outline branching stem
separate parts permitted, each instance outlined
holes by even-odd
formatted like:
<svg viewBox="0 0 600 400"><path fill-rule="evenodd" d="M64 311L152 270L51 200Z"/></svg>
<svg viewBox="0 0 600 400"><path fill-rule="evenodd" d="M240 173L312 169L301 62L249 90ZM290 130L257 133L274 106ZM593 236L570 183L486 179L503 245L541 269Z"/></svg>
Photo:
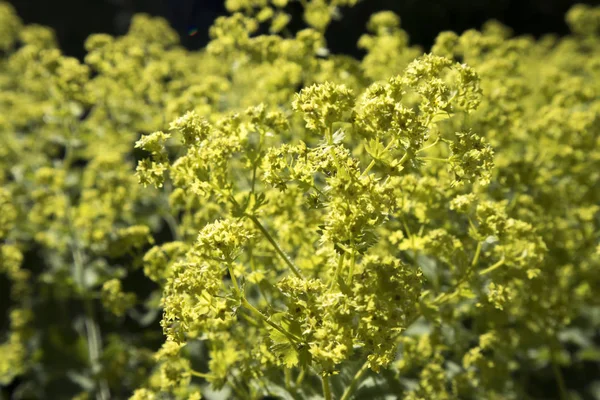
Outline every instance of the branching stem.
<svg viewBox="0 0 600 400"><path fill-rule="evenodd" d="M252 215L248 215L248 216L265 237L271 244L275 250L289 267L294 274L300 279L304 279L299 269L293 262L289 256L283 251L279 245L258 219L258 218Z"/></svg>
<svg viewBox="0 0 600 400"><path fill-rule="evenodd" d="M375 165L377 160L373 159L366 168L361 175L361 177L367 175L370 171ZM396 140L392 139L384 149L383 152L386 152L395 144ZM408 153L405 153L399 162L399 165L402 165L407 161L408 157Z"/></svg>
<svg viewBox="0 0 600 400"><path fill-rule="evenodd" d="M504 265L505 261L505 259L503 258L498 261L498 262L487 268L479 272L479 275L482 276L487 274L497 269L503 265Z"/></svg>
<svg viewBox="0 0 600 400"><path fill-rule="evenodd" d="M250 311L256 315L262 320L269 325L284 335L294 344L302 341L302 339L294 335L279 325L275 323L268 318L264 314L245 299L245 297L242 297L242 306Z"/></svg>

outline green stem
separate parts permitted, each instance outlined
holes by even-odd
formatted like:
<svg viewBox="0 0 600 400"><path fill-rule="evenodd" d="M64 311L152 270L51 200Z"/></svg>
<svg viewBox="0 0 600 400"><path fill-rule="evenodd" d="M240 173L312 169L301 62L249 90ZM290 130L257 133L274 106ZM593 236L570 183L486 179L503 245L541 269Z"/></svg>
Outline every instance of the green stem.
<svg viewBox="0 0 600 400"><path fill-rule="evenodd" d="M399 162L399 166L404 165L409 158L409 154L407 151L400 160Z"/></svg>
<svg viewBox="0 0 600 400"><path fill-rule="evenodd" d="M288 393L291 389L291 372L289 368L284 368L285 384L286 388L288 391Z"/></svg>
<svg viewBox="0 0 600 400"><path fill-rule="evenodd" d="M364 176L369 173L371 169L375 166L377 160L373 159L369 164L366 169L362 172L361 177ZM385 152L389 150L395 143L395 139L392 139L384 149L383 152ZM403 165L404 163L408 158L408 153L405 153L401 159L399 163L399 165Z"/></svg>
<svg viewBox="0 0 600 400"><path fill-rule="evenodd" d="M478 262L482 247L482 242L480 241L478 241L475 253L472 261L471 266L476 266Z"/></svg>
<svg viewBox="0 0 600 400"><path fill-rule="evenodd" d="M94 374L100 372L101 368L100 355L102 346L101 341L100 330L93 316L93 307L92 303L86 300L85 305L86 310L85 325L88 347L88 351L90 358L90 362ZM107 382L102 378L99 382L99 390L96 396L96 400L106 400L110 399L110 393Z"/></svg>
<svg viewBox="0 0 600 400"><path fill-rule="evenodd" d="M230 260L227 264L228 271L230 275L232 283L237 294L241 296L243 295L238 284L237 279L233 271L233 265L231 261Z"/></svg>
<svg viewBox="0 0 600 400"><path fill-rule="evenodd" d="M249 315L245 313L240 313L241 316L252 325L258 328L259 327L262 325L259 322Z"/></svg>
<svg viewBox="0 0 600 400"><path fill-rule="evenodd" d="M408 226L406 219L403 215L401 218L402 222L402 224L405 230L411 244L411 248L414 251L415 244L413 235L412 235L411 231Z"/></svg>
<svg viewBox="0 0 600 400"><path fill-rule="evenodd" d="M354 376L350 384L345 390L340 400L349 400L352 394L356 389L361 380L364 375L368 370L369 366L369 362L367 360L361 367Z"/></svg>
<svg viewBox="0 0 600 400"><path fill-rule="evenodd" d="M242 306L255 314L262 320L269 325L287 337L289 341L295 344L303 340L292 334L285 329L279 325L273 322L268 318L259 310L250 303L243 296L242 301Z"/></svg>
<svg viewBox="0 0 600 400"><path fill-rule="evenodd" d="M335 284L335 282L337 282L340 272L342 268L346 253L345 252L339 256L338 264L336 268L335 273L330 283L329 288L332 288Z"/></svg>
<svg viewBox="0 0 600 400"><path fill-rule="evenodd" d="M176 241L180 241L181 239L178 228L178 224L174 217L167 211L166 211L162 214L163 218L170 230L174 240Z"/></svg>
<svg viewBox="0 0 600 400"><path fill-rule="evenodd" d="M256 178L257 164L255 164L253 168L252 176L251 189L251 193L253 194L255 193L256 183Z"/></svg>
<svg viewBox="0 0 600 400"><path fill-rule="evenodd" d="M253 250L254 250L252 246L250 246L248 250L248 257L250 261L250 265L252 272L256 272L256 268L255 261L253 255ZM270 302L264 293L261 287L261 283L259 281L256 285L257 290L260 295L268 304Z"/></svg>
<svg viewBox="0 0 600 400"><path fill-rule="evenodd" d="M199 372L192 369L190 369L190 373L193 377L194 376L208 380L211 376L210 374L204 373Z"/></svg>
<svg viewBox="0 0 600 400"><path fill-rule="evenodd" d="M474 234L476 235L478 234L478 230L477 228L470 217L468 217L468 219L469 225Z"/></svg>
<svg viewBox="0 0 600 400"><path fill-rule="evenodd" d="M480 255L482 246L482 242L478 241L474 256L471 263L463 275L452 289L447 292L441 294L435 299L433 303L437 305L441 305L442 303L455 297L458 293L457 291L462 284L467 281L472 272L477 264L479 260ZM488 270L484 270L479 275L483 275ZM493 266L491 267L498 268Z"/></svg>
<svg viewBox="0 0 600 400"><path fill-rule="evenodd" d="M334 125L330 126L326 134L327 145L330 146L328 150L331 156L336 168L338 172L342 169L341 168L337 159L335 152L333 148L335 145L333 142L333 126Z"/></svg>
<svg viewBox="0 0 600 400"><path fill-rule="evenodd" d="M362 176L364 176L368 174L369 172L374 166L376 162L376 161L374 158L369 164L366 169L365 169L361 175Z"/></svg>
<svg viewBox="0 0 600 400"><path fill-rule="evenodd" d="M70 229L73 235L72 252L76 280L84 298L85 317L84 321L90 366L94 375L98 374L102 368L100 358L102 351L102 342L100 329L94 318L94 307L91 299L88 294L84 276L83 257L78 240L75 235L70 214L68 220ZM110 391L107 383L103 378L98 381L99 386L99 390L96 394L96 400L106 400L110 399Z"/></svg>
<svg viewBox="0 0 600 400"><path fill-rule="evenodd" d="M352 250L351 261L347 279L348 285L351 285L353 279L355 263L356 261L356 250L353 248Z"/></svg>
<svg viewBox="0 0 600 400"><path fill-rule="evenodd" d="M297 398L298 396L296 389L297 391L297 385L293 385L292 382L292 370L288 368L284 368L285 384L287 392L291 395L292 395L292 398Z"/></svg>
<svg viewBox="0 0 600 400"><path fill-rule="evenodd" d="M293 262L287 254L283 251L279 245L271 235L255 216L249 214L248 216L271 244L275 250L285 262L296 276L301 279L304 279L299 269Z"/></svg>
<svg viewBox="0 0 600 400"><path fill-rule="evenodd" d="M326 400L332 400L330 385L329 378L328 376L323 376L322 379L322 383L324 398Z"/></svg>
<svg viewBox="0 0 600 400"><path fill-rule="evenodd" d="M369 361L365 361L365 362L361 367L356 373L352 379L349 385L345 390L340 400L349 400L354 392L358 386L361 380L368 370L369 368ZM419 316L415 315L410 319L406 325L407 329L417 320ZM406 329L401 332L399 332L389 340L394 341L399 337L406 331Z"/></svg>
<svg viewBox="0 0 600 400"><path fill-rule="evenodd" d="M255 193L256 183L256 174L259 163L261 159L260 153L261 155L261 153L263 137L262 131L259 135L259 142L257 150L257 156L253 163L252 179L251 186L251 193L253 194Z"/></svg>
<svg viewBox="0 0 600 400"><path fill-rule="evenodd" d="M503 258L493 265L479 272L479 275L482 276L487 274L497 269L503 265L504 265L505 261L505 259Z"/></svg>
<svg viewBox="0 0 600 400"><path fill-rule="evenodd" d="M74 136L73 127L69 123L68 130L70 134L70 135L67 141L65 152L65 156L63 160L63 168L67 173L74 159L74 155L73 140Z"/></svg>
<svg viewBox="0 0 600 400"><path fill-rule="evenodd" d="M446 301L451 299L459 293L456 292L461 285L468 279L477 264L478 264L481 253L482 247L483 242L478 241L474 255L471 263L468 267L463 275L459 280L453 287L452 289L445 293L440 294L437 298L435 298L433 303L439 305ZM486 274L491 267L486 270L480 272L480 275ZM498 266L491 266L495 269Z"/></svg>
<svg viewBox="0 0 600 400"><path fill-rule="evenodd" d="M566 387L562 373L559 367L553 359L552 364L552 366L553 372L559 388L561 400L570 400L570 398L566 389Z"/></svg>
<svg viewBox="0 0 600 400"><path fill-rule="evenodd" d="M428 146L422 148L416 151L416 153L418 153L429 149L433 147L439 142L440 138L439 135L434 142Z"/></svg>
<svg viewBox="0 0 600 400"><path fill-rule="evenodd" d="M295 382L296 386L300 386L304 379L306 373L306 369L303 365L303 367L301 367L301 370Z"/></svg>
<svg viewBox="0 0 600 400"><path fill-rule="evenodd" d="M173 187L172 182L168 181L164 183L165 190L163 200L165 205L165 209L160 213L170 230L174 240L177 241L181 241L181 236L179 232L178 222L177 221L170 212L169 209L170 208L168 198L169 194L173 192Z"/></svg>
<svg viewBox="0 0 600 400"><path fill-rule="evenodd" d="M570 397L568 393L562 372L557 362L556 349L554 345L551 348L552 355L551 356L551 364L554 376L558 386L561 400L570 400Z"/></svg>
<svg viewBox="0 0 600 400"><path fill-rule="evenodd" d="M419 157L419 160L428 161L433 161L448 162L449 160L445 158L431 157Z"/></svg>
<svg viewBox="0 0 600 400"><path fill-rule="evenodd" d="M365 362L358 371L357 371L349 385L345 390L340 400L349 400L354 392L358 386L361 380L369 368L369 361L365 361ZM417 320L419 316L415 315L408 321L406 325L407 329ZM394 341L399 337L406 331L406 329L401 332L399 332L389 340Z"/></svg>
<svg viewBox="0 0 600 400"><path fill-rule="evenodd" d="M348 247L340 243L335 244L340 248L346 253L348 254L352 254L352 250Z"/></svg>
<svg viewBox="0 0 600 400"><path fill-rule="evenodd" d="M232 380L228 380L229 385L238 396L241 399L247 399L249 400L251 398L249 394L247 392L242 386L240 381L234 376L236 375L232 375Z"/></svg>
<svg viewBox="0 0 600 400"><path fill-rule="evenodd" d="M319 189L316 185L317 184L313 184L312 188L316 191L318 195L319 195L326 199L327 197L324 192Z"/></svg>

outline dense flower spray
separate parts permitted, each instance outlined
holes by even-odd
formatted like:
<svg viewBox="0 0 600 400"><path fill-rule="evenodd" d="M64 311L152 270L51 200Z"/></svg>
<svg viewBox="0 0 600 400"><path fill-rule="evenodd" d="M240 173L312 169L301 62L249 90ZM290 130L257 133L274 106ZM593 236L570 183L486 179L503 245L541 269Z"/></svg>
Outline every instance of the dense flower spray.
<svg viewBox="0 0 600 400"><path fill-rule="evenodd" d="M565 16L573 33L563 39L516 37L498 22L488 22L481 31L441 32L429 53L411 45L398 17L389 11L374 14L358 44L367 53L362 60L328 53L324 34L328 25L356 0L301 0L307 29L291 32L288 0L227 0L231 15L215 20L207 48L191 53L179 47L177 36L163 20L137 15L126 36L93 35L85 42L88 53L83 62L61 55L51 30L38 26L23 26L10 6L0 2L0 272L10 305L0 340L0 385L13 385L15 398L129 398L137 400L221 398L352 399L395 397L412 400L481 399L544 399L543 381L560 400L591 397L597 382L600 269L600 8L577 5ZM574 386L567 375L580 370L585 385Z"/></svg>

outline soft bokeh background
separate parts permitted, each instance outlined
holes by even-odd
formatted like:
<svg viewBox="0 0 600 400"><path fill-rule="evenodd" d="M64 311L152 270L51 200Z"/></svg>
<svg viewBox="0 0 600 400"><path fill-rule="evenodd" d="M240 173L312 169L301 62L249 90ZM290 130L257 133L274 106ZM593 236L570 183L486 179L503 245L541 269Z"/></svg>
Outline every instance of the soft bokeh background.
<svg viewBox="0 0 600 400"><path fill-rule="evenodd" d="M488 19L496 19L511 27L518 34L531 34L537 37L546 33L564 34L568 31L564 19L565 12L575 3L600 4L597 0L368 0L364 0L353 9L343 9L344 19L333 24L328 31L328 41L332 52L358 55L355 44L370 14L380 10L393 10L401 16L403 28L410 34L412 43L428 48L440 31L449 30L460 32L470 28L478 28ZM126 32L132 15L141 12L166 17L181 35L183 44L190 49L201 48L208 39L208 29L215 18L225 13L224 0L8 0L14 5L22 19L27 23L36 23L49 26L56 30L61 46L68 55L82 57L84 53L83 42L90 33L122 34ZM190 27L198 27L198 33L192 37L187 34ZM290 13L299 14L300 9L291 8Z"/></svg>

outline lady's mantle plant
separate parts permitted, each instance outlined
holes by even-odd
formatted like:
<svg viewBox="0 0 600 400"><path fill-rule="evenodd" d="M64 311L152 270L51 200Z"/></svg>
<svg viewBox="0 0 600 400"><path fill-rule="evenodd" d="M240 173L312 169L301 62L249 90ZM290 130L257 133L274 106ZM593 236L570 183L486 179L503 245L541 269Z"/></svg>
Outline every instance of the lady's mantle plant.
<svg viewBox="0 0 600 400"><path fill-rule="evenodd" d="M1 107L15 117L0 119L0 128L9 145L0 150L0 208L1 271L9 278L14 307L0 365L0 382L9 384L19 375L21 392L47 390L50 350L69 348L66 340L47 341L65 322L81 332L83 374L65 373L82 388L80 397L149 399L241 398L314 398L495 399L587 398L597 384L600 274L600 9L576 5L566 16L574 34L563 39L514 37L496 21L461 35L443 31L428 54L410 45L398 17L388 11L373 15L358 45L367 52L362 60L328 53L323 33L341 8L357 1L317 0L303 2L308 29L290 33L287 0L226 1L232 15L215 20L208 48L195 54L183 51L166 23L138 15L126 37L91 36L84 64L59 55L50 32L38 27L22 27L7 5L0 9L5 57L0 65ZM63 294L58 304L78 304L83 308L64 322L39 323L43 301L56 295L34 293L40 287ZM23 255L36 252L45 256L41 272L23 262ZM151 324L161 309L160 328ZM11 79L17 74L27 74L27 80Z"/></svg>

